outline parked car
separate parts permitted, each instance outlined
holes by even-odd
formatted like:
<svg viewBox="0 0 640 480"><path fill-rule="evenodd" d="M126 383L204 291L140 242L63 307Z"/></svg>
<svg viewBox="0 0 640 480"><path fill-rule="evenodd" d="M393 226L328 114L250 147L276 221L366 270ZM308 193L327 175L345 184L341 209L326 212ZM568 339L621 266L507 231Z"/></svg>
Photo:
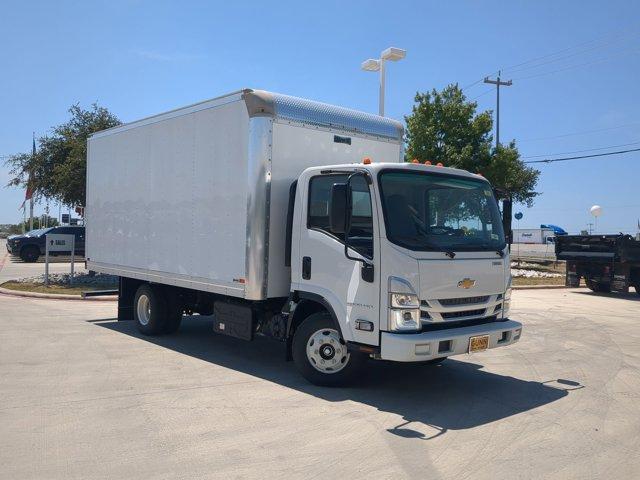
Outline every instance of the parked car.
<svg viewBox="0 0 640 480"><path fill-rule="evenodd" d="M46 255L45 244L47 234L75 234L75 254L84 256L85 246L85 227L81 226L60 226L33 230L21 235L13 235L8 237L6 246L9 254L20 257L24 262L36 262L41 255ZM60 255L68 255L72 252L59 252L49 253L53 256Z"/></svg>

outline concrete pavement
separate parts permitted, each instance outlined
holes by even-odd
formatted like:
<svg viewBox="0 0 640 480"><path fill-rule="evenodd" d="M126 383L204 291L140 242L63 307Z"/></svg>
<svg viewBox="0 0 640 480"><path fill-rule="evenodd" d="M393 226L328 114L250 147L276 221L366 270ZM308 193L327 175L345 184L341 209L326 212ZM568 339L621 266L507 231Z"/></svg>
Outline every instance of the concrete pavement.
<svg viewBox="0 0 640 480"><path fill-rule="evenodd" d="M264 339L249 343L213 334L211 318L188 317L178 335L153 338L140 337L131 322L115 322L115 304L23 299L0 296L0 476L13 479L172 478L440 478L445 479L636 478L640 476L640 295L598 295L582 290L515 291L512 317L526 323L522 340L514 346L450 360L439 366L391 365L371 361L366 375L354 389L324 389L307 384L283 358L283 346Z"/></svg>

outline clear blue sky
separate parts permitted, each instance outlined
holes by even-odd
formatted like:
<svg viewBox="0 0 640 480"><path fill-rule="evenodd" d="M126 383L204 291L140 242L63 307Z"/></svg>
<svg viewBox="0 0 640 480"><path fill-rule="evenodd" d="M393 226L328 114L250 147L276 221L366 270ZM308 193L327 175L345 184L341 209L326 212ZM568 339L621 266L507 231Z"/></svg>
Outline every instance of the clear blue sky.
<svg viewBox="0 0 640 480"><path fill-rule="evenodd" d="M377 113L377 75L359 70L360 63L391 45L408 49L407 59L388 67L386 115L399 119L410 112L414 93L457 82L463 87L503 67L503 78L514 78L513 86L502 90L501 141L515 138L524 157L574 151L640 142L640 3L624 1L522 2L487 1L349 2L262 2L114 1L11 2L4 5L0 21L0 155L30 150L32 130L39 136L67 118L67 108L76 101L85 107L96 101L110 109L125 122L246 87L267 89ZM542 173L538 189L542 194L532 209L517 208L524 212L521 228L552 222L575 232L585 228L590 219L588 208L597 203L604 208L598 231L635 231L640 211L640 152L625 155L539 166ZM23 190L0 188L0 223L19 222ZM481 82L466 90L470 98L476 97L481 109L493 109L496 97ZM0 170L3 183L9 178L5 167ZM512 67L539 57L544 58L518 67Z"/></svg>

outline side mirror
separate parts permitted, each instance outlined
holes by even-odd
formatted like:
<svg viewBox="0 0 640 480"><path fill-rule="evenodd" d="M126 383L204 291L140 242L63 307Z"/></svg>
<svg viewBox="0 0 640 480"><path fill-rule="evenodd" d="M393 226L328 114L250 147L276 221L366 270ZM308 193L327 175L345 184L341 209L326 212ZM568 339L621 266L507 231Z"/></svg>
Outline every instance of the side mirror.
<svg viewBox="0 0 640 480"><path fill-rule="evenodd" d="M513 236L512 227L512 200L509 198L504 198L502 202L503 206L502 211L502 216L503 228L507 244L511 245Z"/></svg>
<svg viewBox="0 0 640 480"><path fill-rule="evenodd" d="M329 208L329 225L332 232L336 234L344 234L347 229L347 213L348 187L346 183L337 183L332 185Z"/></svg>

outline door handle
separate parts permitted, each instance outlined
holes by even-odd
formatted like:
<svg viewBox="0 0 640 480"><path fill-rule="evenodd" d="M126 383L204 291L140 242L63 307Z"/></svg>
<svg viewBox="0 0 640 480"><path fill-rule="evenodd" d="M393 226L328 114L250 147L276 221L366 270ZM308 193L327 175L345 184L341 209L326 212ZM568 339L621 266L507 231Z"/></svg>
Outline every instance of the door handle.
<svg viewBox="0 0 640 480"><path fill-rule="evenodd" d="M302 260L302 278L308 281L311 277L311 257L305 256Z"/></svg>

